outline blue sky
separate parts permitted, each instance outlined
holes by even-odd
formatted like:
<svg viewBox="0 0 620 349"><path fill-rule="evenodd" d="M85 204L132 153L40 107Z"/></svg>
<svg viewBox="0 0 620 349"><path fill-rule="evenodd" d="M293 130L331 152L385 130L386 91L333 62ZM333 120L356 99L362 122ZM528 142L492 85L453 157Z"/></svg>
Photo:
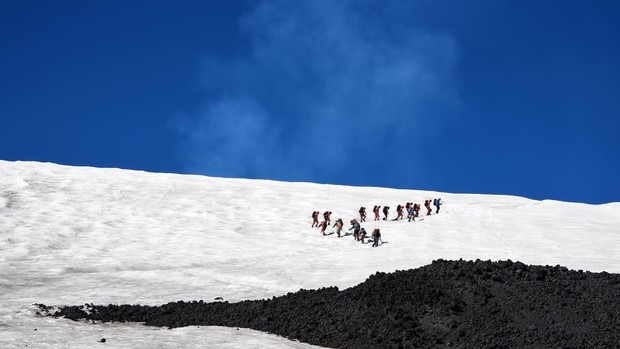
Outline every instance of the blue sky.
<svg viewBox="0 0 620 349"><path fill-rule="evenodd" d="M620 39L620 4L616 1L328 1L93 1L0 1L0 159L48 161L64 164L236 177L419 189L452 192L508 194L533 198L596 203L620 201Z"/></svg>

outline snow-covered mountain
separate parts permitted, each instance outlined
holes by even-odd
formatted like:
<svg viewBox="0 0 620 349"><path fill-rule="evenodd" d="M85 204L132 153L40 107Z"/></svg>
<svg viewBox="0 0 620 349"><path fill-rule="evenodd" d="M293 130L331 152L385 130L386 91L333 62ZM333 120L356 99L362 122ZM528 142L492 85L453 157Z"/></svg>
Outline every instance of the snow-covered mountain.
<svg viewBox="0 0 620 349"><path fill-rule="evenodd" d="M238 348L312 348L308 345L250 330L215 327L168 329L151 328L137 324L94 324L35 316L33 303L58 304L159 304L180 300L212 300L219 296L228 301L268 298L303 289L336 286L342 289L361 283L373 272L416 268L437 259L509 259L529 264L562 265L573 269L620 272L620 203L599 205L533 200L511 196L439 193L426 191L220 178L66 166L45 163L0 161L0 348L46 347L97 348L103 346L119 348L163 348L196 347ZM376 249L356 242L350 237L322 236L316 228L311 228L311 212L332 210L332 222L341 217L346 223L357 216L361 205L369 211L365 229L380 228L385 243ZM390 218L395 217L395 206L409 202L419 203L440 196L444 204L440 212L414 221L372 221L373 205L391 206ZM105 345L97 341L106 337Z"/></svg>

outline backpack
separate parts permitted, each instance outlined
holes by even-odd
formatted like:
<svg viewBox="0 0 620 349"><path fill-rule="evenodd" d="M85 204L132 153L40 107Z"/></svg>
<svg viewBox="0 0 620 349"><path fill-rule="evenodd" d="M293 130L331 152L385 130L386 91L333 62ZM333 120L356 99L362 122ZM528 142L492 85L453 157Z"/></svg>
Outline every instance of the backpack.
<svg viewBox="0 0 620 349"><path fill-rule="evenodd" d="M436 206L438 206L438 201L436 197L433 201L433 205Z"/></svg>

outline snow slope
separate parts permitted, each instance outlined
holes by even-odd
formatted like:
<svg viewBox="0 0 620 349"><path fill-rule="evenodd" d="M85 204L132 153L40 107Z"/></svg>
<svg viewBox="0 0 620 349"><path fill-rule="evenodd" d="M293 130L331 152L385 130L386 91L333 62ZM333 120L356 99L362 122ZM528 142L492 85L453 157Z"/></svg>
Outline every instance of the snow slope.
<svg viewBox="0 0 620 349"><path fill-rule="evenodd" d="M437 193L425 191L220 178L66 166L42 163L0 161L0 348L99 348L103 337L107 348L167 348L192 347L243 348L309 348L313 346L250 330L213 327L166 330L134 324L93 324L35 316L33 303L67 305L88 303L103 304L159 304L180 300L212 300L217 296L229 301L266 298L301 289L336 285L341 289L358 284L375 272L414 268L428 264L434 259L513 259L529 264L563 265L573 269L620 272L620 203L592 205L551 201L537 201L511 196ZM386 244L376 248L354 242L352 237L321 236L316 228L310 228L312 210L332 210L332 220L356 218L360 205L371 211L375 204L390 206L394 218L396 205L442 196L444 204L441 213L410 223L406 221L372 222L372 211L364 228L380 227Z"/></svg>

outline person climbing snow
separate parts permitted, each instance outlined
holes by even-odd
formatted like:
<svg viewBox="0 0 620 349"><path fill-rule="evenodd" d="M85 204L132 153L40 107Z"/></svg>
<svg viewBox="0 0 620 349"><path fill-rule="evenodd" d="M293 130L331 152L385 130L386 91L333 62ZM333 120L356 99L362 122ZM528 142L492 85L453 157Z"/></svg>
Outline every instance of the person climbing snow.
<svg viewBox="0 0 620 349"><path fill-rule="evenodd" d="M331 224L331 217L330 219L332 212L330 211L325 211L323 215L324 217L324 219L327 223L327 225Z"/></svg>
<svg viewBox="0 0 620 349"><path fill-rule="evenodd" d="M410 205L408 209L408 221L411 222L412 220L415 221L415 212L414 205Z"/></svg>
<svg viewBox="0 0 620 349"><path fill-rule="evenodd" d="M433 202L433 204L436 208L436 214L438 214L440 209L441 203L442 205L441 200L441 198L435 198Z"/></svg>
<svg viewBox="0 0 620 349"><path fill-rule="evenodd" d="M356 241L360 240L359 239L359 234L361 227L359 223L354 219L350 221L351 226L352 225L349 229L349 231L353 229L353 236Z"/></svg>
<svg viewBox="0 0 620 349"><path fill-rule="evenodd" d="M389 206L384 206L383 211L384 216L383 220L387 221L388 220Z"/></svg>
<svg viewBox="0 0 620 349"><path fill-rule="evenodd" d="M394 220L403 219L404 215L403 210L403 206L399 204L400 205L397 205L397 216Z"/></svg>
<svg viewBox="0 0 620 349"><path fill-rule="evenodd" d="M417 203L415 203L414 206L414 210L415 214L414 218L417 217L419 217L419 212L421 208L421 205Z"/></svg>
<svg viewBox="0 0 620 349"><path fill-rule="evenodd" d="M359 237L359 241L362 241L360 242L365 243L364 238L366 237L367 233L365 229L366 228L361 228L360 230Z"/></svg>
<svg viewBox="0 0 620 349"><path fill-rule="evenodd" d="M367 216L366 212L366 208L364 207L360 207L359 211L360 217L360 222L365 222L366 216Z"/></svg>
<svg viewBox="0 0 620 349"><path fill-rule="evenodd" d="M318 219L319 211L313 211L312 216L313 221L312 226L313 227L317 226L318 228L319 223Z"/></svg>
<svg viewBox="0 0 620 349"><path fill-rule="evenodd" d="M379 205L375 205L373 209L374 216L375 214L374 220L376 221L380 220L380 210L381 206Z"/></svg>
<svg viewBox="0 0 620 349"><path fill-rule="evenodd" d="M325 233L326 228L328 225L326 221L323 221L316 227L321 229L320 230L320 231L323 236L327 235Z"/></svg>
<svg viewBox="0 0 620 349"><path fill-rule="evenodd" d="M427 209L427 216L430 215L431 215L432 211L431 206L430 208L431 201L429 198L427 201L426 199L424 204Z"/></svg>
<svg viewBox="0 0 620 349"><path fill-rule="evenodd" d="M378 247L379 241L381 238L380 228L375 228L372 233L373 243L372 247Z"/></svg>
<svg viewBox="0 0 620 349"><path fill-rule="evenodd" d="M337 230L336 232L338 237L341 237L341 231L343 227L343 223L342 219L339 218L335 223L334 226L335 228L336 226Z"/></svg>

